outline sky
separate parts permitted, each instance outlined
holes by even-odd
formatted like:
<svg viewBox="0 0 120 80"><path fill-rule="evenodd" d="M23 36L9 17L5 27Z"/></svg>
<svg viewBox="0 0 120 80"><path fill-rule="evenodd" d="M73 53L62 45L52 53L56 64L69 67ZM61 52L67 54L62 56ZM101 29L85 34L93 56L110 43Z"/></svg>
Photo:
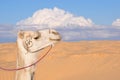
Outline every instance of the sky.
<svg viewBox="0 0 120 80"><path fill-rule="evenodd" d="M90 40L119 40L120 38L120 9L119 11L120 5L119 6L120 0L75 0L18 0L0 0L0 37L4 39L1 41L0 42L8 41L12 41L15 40L16 36L12 37L15 33L16 27L15 25L22 25L22 26L17 26L17 29L19 29L31 28L31 26L26 26L23 27L23 25L33 25L36 24L40 26L32 26L33 27L39 29L39 28L50 27L58 29L63 37L63 40L68 41ZM75 37L73 36L80 36L79 38ZM67 32L67 33L64 32L68 31Z"/></svg>
<svg viewBox="0 0 120 80"><path fill-rule="evenodd" d="M1 17L0 22L1 24L5 23L14 24L18 21L22 19L26 18L30 16L36 11L40 9L47 8L52 8L57 7L63 9L72 13L76 15L77 16L83 16L89 18L91 18L96 24L100 24L111 25L111 24L115 19L120 18L120 9L119 11L120 5L119 6L120 0L0 0L0 19Z"/></svg>

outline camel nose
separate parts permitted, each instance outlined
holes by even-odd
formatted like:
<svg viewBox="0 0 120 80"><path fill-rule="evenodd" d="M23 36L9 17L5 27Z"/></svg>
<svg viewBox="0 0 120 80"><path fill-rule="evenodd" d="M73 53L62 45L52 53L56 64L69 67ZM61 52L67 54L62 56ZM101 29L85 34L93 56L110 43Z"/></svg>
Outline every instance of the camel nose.
<svg viewBox="0 0 120 80"><path fill-rule="evenodd" d="M54 36L49 38L51 42L52 41L61 41L61 37L59 33L55 30L49 30L49 34L53 35Z"/></svg>

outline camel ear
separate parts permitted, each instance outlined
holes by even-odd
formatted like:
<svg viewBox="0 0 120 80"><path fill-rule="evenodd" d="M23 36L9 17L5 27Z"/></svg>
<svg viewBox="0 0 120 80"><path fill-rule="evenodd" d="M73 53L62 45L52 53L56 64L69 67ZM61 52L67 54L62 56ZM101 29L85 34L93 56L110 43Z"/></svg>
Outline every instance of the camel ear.
<svg viewBox="0 0 120 80"><path fill-rule="evenodd" d="M20 30L18 33L18 37L22 39L24 38L24 31Z"/></svg>

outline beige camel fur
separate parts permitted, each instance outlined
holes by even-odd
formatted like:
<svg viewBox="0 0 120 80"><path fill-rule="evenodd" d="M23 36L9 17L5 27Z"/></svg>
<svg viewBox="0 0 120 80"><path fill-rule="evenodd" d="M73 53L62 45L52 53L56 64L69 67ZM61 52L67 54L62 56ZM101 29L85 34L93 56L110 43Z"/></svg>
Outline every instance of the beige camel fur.
<svg viewBox="0 0 120 80"><path fill-rule="evenodd" d="M37 60L38 53L40 53L40 50L48 46L52 45L57 42L61 40L61 38L59 34L56 30L52 29L51 30L47 29L43 30L35 31L20 31L18 32L18 36L17 41L18 49L19 53L18 51L17 64L17 68L18 68L22 67L27 66L33 63ZM32 66L28 68L22 70L16 71L16 76L15 80L34 80L35 68L35 66Z"/></svg>

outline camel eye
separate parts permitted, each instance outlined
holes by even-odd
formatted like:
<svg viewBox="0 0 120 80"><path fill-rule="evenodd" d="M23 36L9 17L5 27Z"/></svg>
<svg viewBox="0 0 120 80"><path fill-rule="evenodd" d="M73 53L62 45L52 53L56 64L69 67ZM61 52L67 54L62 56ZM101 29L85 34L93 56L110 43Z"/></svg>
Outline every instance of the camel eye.
<svg viewBox="0 0 120 80"><path fill-rule="evenodd" d="M39 36L33 38L37 40L38 38L39 40Z"/></svg>
<svg viewBox="0 0 120 80"><path fill-rule="evenodd" d="M35 35L34 39L36 40L40 38L41 36L41 32L40 34L37 30L35 33Z"/></svg>

